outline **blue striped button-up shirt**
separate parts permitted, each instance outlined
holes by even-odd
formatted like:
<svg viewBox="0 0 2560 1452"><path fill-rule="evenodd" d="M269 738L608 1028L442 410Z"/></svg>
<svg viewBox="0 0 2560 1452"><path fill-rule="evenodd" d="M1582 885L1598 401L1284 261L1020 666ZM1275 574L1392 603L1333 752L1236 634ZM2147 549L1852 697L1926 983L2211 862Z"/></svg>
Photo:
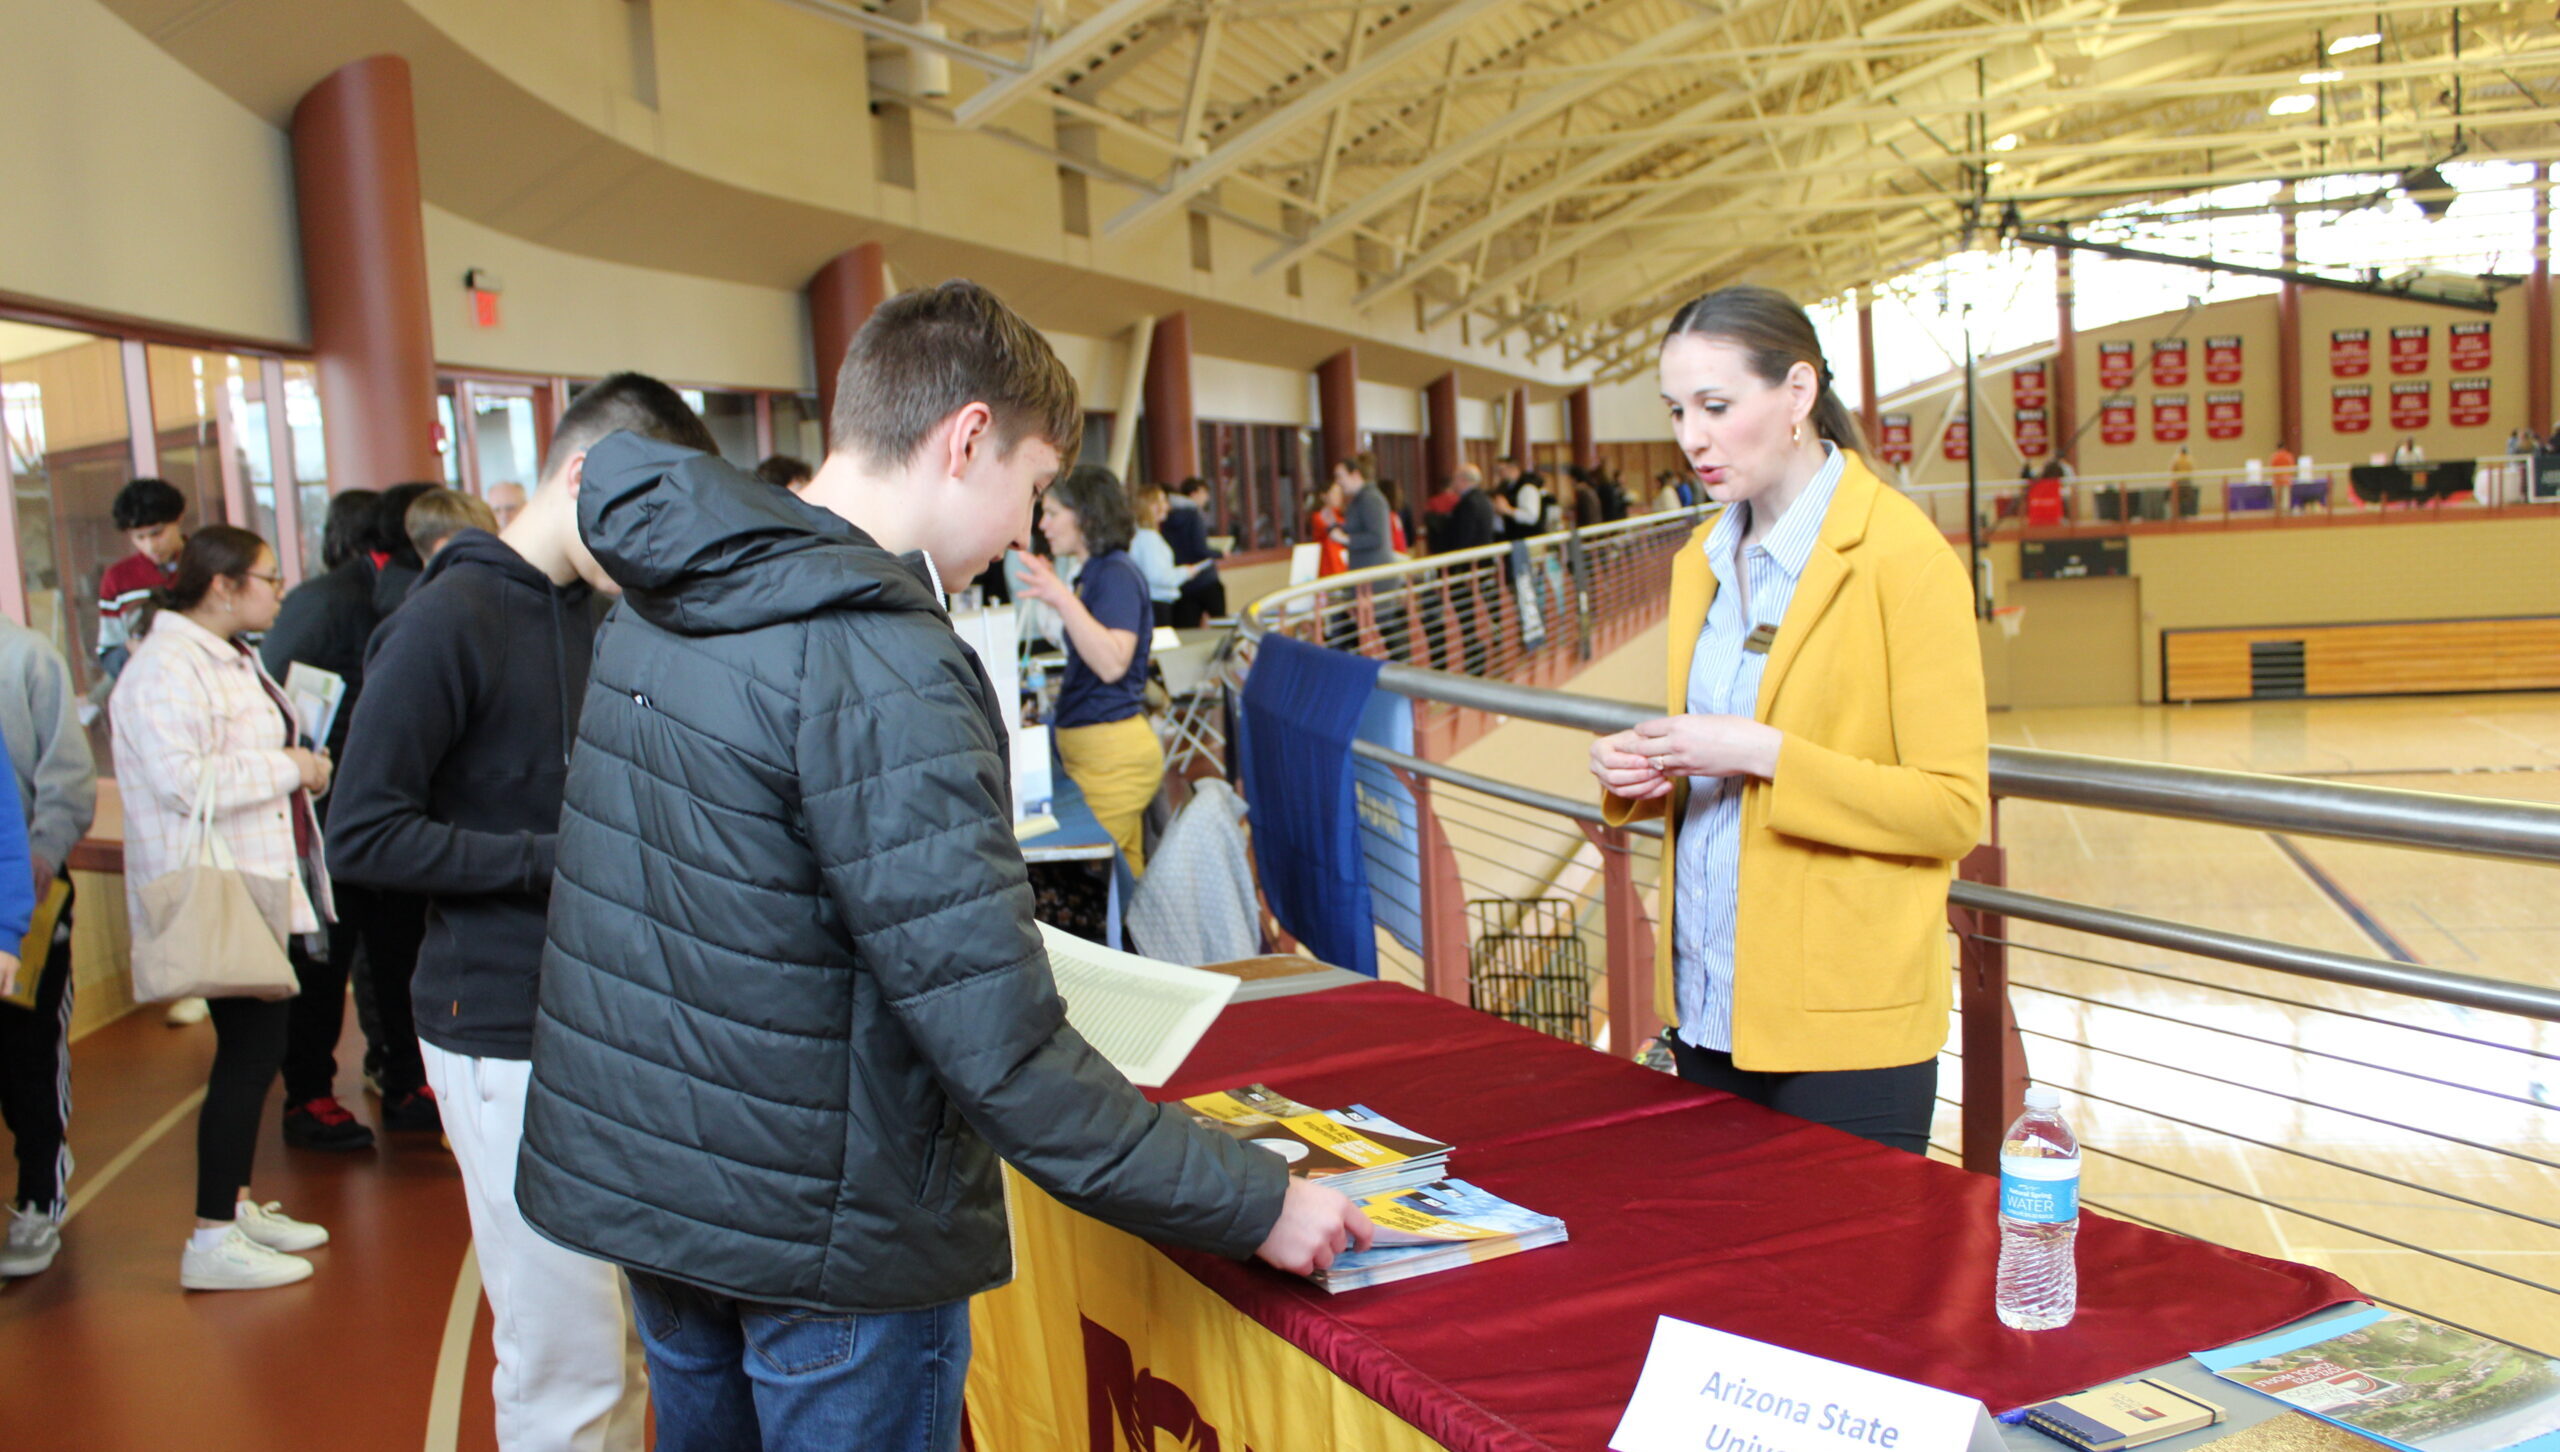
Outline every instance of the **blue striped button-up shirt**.
<svg viewBox="0 0 2560 1452"><path fill-rule="evenodd" d="M1747 504L1724 510L1702 544L1718 584L1695 650L1686 687L1686 711L1753 718L1769 654L1744 648L1751 631L1764 624L1781 627L1844 470L1843 455L1826 442L1826 461L1775 528L1736 558L1750 516ZM1741 834L1740 808L1746 777L1692 777L1686 812L1677 840L1675 978L1680 1038L1697 1048L1728 1052L1732 1049L1733 964ZM1748 607L1736 585L1737 571L1747 571Z"/></svg>

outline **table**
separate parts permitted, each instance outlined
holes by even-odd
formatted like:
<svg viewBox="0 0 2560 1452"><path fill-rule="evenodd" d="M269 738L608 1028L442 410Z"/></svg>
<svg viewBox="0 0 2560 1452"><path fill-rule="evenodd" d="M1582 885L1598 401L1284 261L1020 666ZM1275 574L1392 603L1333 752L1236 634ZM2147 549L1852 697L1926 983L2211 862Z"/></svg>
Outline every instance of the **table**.
<svg viewBox="0 0 2560 1452"><path fill-rule="evenodd" d="M1630 1393L1659 1313L1976 1396L1998 1411L2145 1371L2197 1349L2259 1334L2356 1295L2335 1276L2089 1215L2080 1230L2081 1310L2073 1327L2052 1333L2009 1332L1992 1317L1996 1182L1798 1121L1387 983L1232 1005L1160 1099L1261 1080L1312 1104L1361 1104L1457 1144L1451 1172L1570 1224L1572 1243L1396 1285L1333 1296L1265 1267L1152 1247L1068 1213L1013 1181L1022 1281L979 1300L970 1410L983 1447L1107 1446L1115 1420L1188 1416L1235 1447L1600 1448Z"/></svg>
<svg viewBox="0 0 2560 1452"><path fill-rule="evenodd" d="M1109 947L1125 947L1121 923L1126 891L1134 891L1134 879L1110 835L1100 825L1079 787L1052 753L1051 814L1059 824L1057 829L1021 843L1024 862L1033 864L1084 861L1109 861L1111 873L1106 895L1106 931Z"/></svg>

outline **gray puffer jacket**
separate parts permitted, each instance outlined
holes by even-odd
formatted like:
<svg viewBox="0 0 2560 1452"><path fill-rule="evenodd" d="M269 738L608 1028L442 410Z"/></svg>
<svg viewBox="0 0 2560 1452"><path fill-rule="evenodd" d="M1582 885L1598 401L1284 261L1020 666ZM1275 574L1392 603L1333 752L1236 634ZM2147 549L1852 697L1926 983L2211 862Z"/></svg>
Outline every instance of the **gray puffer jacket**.
<svg viewBox="0 0 2560 1452"><path fill-rule="evenodd" d="M1275 1224L1286 1185L1282 1163L1149 1104L1067 1024L1032 917L1032 896L1010 823L1006 747L985 675L952 630L923 573L840 520L705 455L616 433L589 453L579 503L584 537L626 594L600 632L566 791L517 1190L527 1220L568 1248L743 1298L830 1311L890 1311L943 1303L1001 1285L1013 1273L999 1156L1068 1205L1147 1237L1240 1257Z"/></svg>

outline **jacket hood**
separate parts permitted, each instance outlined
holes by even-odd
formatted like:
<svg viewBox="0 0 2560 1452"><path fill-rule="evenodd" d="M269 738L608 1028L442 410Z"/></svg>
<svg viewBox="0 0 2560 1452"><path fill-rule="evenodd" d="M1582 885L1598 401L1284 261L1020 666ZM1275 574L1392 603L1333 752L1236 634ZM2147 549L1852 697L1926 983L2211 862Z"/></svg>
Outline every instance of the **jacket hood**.
<svg viewBox="0 0 2560 1452"><path fill-rule="evenodd" d="M511 582L546 591L556 588L572 598L582 598L588 592L582 582L556 587L549 577L493 534L472 527L456 533L427 564L415 588L424 588L428 583L461 568L487 568L497 570Z"/></svg>
<svg viewBox="0 0 2560 1452"><path fill-rule="evenodd" d="M578 502L581 533L601 566L624 590L625 604L651 623L682 635L739 633L832 610L942 613L921 569L886 551L848 522L745 473L715 456L617 431L588 452Z"/></svg>

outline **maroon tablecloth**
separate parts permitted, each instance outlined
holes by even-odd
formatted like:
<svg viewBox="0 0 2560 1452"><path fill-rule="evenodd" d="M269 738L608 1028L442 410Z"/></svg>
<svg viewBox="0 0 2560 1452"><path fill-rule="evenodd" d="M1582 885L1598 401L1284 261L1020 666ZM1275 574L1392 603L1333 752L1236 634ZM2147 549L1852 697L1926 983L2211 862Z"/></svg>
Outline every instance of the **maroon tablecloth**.
<svg viewBox="0 0 2560 1452"><path fill-rule="evenodd" d="M1451 1173L1569 1223L1571 1243L1413 1281L1332 1296L1263 1266L1166 1251L1207 1286L1448 1447L1466 1449L1601 1448L1617 1423L1661 1313L1975 1397L1998 1411L2141 1372L2203 1347L2256 1335L2358 1294L2332 1274L2085 1214L2078 1239L2081 1294L2076 1322L2060 1332L2020 1333L2000 1326L1991 1305L1997 1251L1996 1182L1762 1109L1394 985L1365 985L1230 1007L1160 1099L1259 1081L1320 1106L1360 1104L1456 1145Z"/></svg>

